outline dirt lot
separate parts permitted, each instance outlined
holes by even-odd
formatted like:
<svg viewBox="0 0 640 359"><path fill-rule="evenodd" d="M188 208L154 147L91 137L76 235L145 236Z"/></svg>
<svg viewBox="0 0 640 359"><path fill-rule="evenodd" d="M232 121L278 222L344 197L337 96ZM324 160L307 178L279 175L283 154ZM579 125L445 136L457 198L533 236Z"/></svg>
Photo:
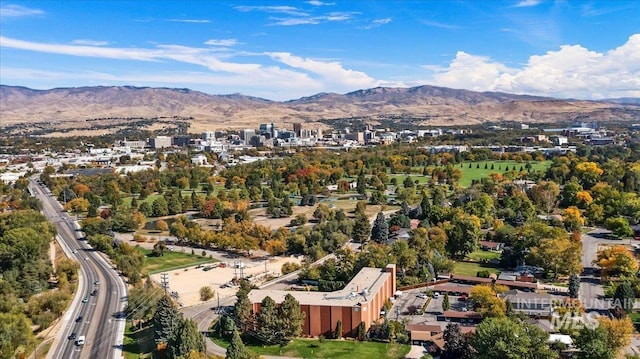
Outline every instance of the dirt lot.
<svg viewBox="0 0 640 359"><path fill-rule="evenodd" d="M263 282L265 273L265 261L268 275L280 275L281 266L286 262L290 262L301 263L301 259L294 257L275 257L271 258L267 261L258 259L254 260L242 258L228 258L222 263L226 263L226 268L219 267L206 271L193 267L166 272L169 276L169 281L170 291L176 291L179 295L179 303L184 306L189 306L201 303L199 292L200 288L204 286L209 286L216 292L216 296L210 301L216 301L218 295L222 298L230 297L235 295L237 288L233 287L220 287L229 282L236 276L240 276L240 269L236 268L232 268L234 263L243 263L244 267L242 270L244 277L251 277L254 283L258 285ZM161 279L161 274L156 274L150 277L160 284Z"/></svg>

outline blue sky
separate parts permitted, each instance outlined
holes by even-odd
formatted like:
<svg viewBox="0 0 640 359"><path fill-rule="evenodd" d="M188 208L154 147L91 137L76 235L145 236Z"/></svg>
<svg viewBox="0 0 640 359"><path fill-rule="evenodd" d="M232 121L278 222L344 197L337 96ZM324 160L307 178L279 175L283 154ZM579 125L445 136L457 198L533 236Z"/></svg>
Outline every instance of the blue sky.
<svg viewBox="0 0 640 359"><path fill-rule="evenodd" d="M426 84L482 91L496 91L588 99L640 96L640 1L562 1L558 0L470 1L351 1L329 0L295 1L242 1L238 0L196 1L19 1L1 0L0 5L0 83L38 88L105 85L123 85L189 88L212 94L239 93L276 100L287 100L324 92L341 93L378 86L408 87Z"/></svg>

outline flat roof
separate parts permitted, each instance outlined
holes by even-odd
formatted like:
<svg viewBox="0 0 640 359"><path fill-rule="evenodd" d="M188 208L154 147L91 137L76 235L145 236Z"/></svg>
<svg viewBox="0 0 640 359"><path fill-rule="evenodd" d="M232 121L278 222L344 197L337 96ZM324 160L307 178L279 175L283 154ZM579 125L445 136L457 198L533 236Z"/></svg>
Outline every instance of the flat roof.
<svg viewBox="0 0 640 359"><path fill-rule="evenodd" d="M351 307L368 303L379 291L389 277L395 275L395 263L387 266L394 266L394 271L389 272L384 268L378 268L364 267L358 273L343 289L337 291L331 292L299 291L271 290L266 289L262 290L258 289L251 290L248 295L249 299L252 303L259 303L267 296L271 297L277 304L283 302L286 295L291 294L302 305L329 306L334 306Z"/></svg>

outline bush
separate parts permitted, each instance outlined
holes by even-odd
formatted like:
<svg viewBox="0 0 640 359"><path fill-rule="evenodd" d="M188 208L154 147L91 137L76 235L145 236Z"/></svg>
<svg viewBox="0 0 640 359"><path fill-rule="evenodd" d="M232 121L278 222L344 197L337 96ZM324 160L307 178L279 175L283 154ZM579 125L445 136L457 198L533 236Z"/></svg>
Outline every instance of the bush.
<svg viewBox="0 0 640 359"><path fill-rule="evenodd" d="M282 265L281 270L282 274L285 275L295 271L301 268L301 265L298 264L293 262L287 262Z"/></svg>
<svg viewBox="0 0 640 359"><path fill-rule="evenodd" d="M489 278L491 273L490 271L486 270L482 270L477 272L476 277L487 278Z"/></svg>

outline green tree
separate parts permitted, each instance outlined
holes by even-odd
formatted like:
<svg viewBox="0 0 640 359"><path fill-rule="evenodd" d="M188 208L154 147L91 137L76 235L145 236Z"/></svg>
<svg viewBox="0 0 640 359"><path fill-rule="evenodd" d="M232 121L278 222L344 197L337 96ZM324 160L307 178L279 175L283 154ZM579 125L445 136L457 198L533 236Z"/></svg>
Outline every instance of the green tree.
<svg viewBox="0 0 640 359"><path fill-rule="evenodd" d="M488 318L478 325L476 332L471 339L471 345L475 352L474 358L481 359L527 358L538 359L554 359L558 356L550 348L548 342L549 335L537 326L528 324L517 319L503 317L501 318Z"/></svg>
<svg viewBox="0 0 640 359"><path fill-rule="evenodd" d="M169 344L168 358L173 359L183 358L193 351L201 353L205 352L206 349L204 339L199 331L196 323L191 319L180 318L178 326L175 328L175 332L173 335L173 339Z"/></svg>
<svg viewBox="0 0 640 359"><path fill-rule="evenodd" d="M461 333L459 325L455 323L448 323L443 334L443 338L445 342L444 349L440 357L442 359L471 359L473 358L470 346L469 339Z"/></svg>
<svg viewBox="0 0 640 359"><path fill-rule="evenodd" d="M252 310L252 306L250 301L248 297L247 291L241 291L243 290L237 292L237 301L234 308L234 315L238 323L240 330L244 332L248 330L252 324L253 319Z"/></svg>
<svg viewBox="0 0 640 359"><path fill-rule="evenodd" d="M156 310L153 316L152 320L154 331L154 336L157 343L169 343L173 342L174 338L181 320L181 315L177 310L171 299L165 295L158 302L156 306Z"/></svg>
<svg viewBox="0 0 640 359"><path fill-rule="evenodd" d="M635 296L633 288L631 284L628 280L624 280L617 287L614 294L613 299L613 306L618 307L624 309L627 313L631 313L633 309L635 302Z"/></svg>
<svg viewBox="0 0 640 359"><path fill-rule="evenodd" d="M609 345L607 337L607 332L603 327L599 326L591 329L589 326L586 326L580 330L578 336L575 338L574 345L582 351L577 353L577 359L610 359L614 358L615 353Z"/></svg>
<svg viewBox="0 0 640 359"><path fill-rule="evenodd" d="M385 243L388 241L389 231L389 227L386 221L384 214L381 212L379 212L373 224L371 232L371 240L380 243Z"/></svg>
<svg viewBox="0 0 640 359"><path fill-rule="evenodd" d="M341 320L338 320L336 324L336 328L334 332L334 339L338 339L342 338L343 334L343 325Z"/></svg>
<svg viewBox="0 0 640 359"><path fill-rule="evenodd" d="M302 327L305 316L305 313L301 310L299 302L291 294L287 294L280 306L281 322L282 322L281 327L284 332L284 336L288 338L297 337L302 333Z"/></svg>
<svg viewBox="0 0 640 359"><path fill-rule="evenodd" d="M260 310L256 316L257 334L258 338L265 343L270 344L274 344L277 342L278 336L282 331L282 319L279 315L275 301L271 297L267 296L262 300Z"/></svg>
<svg viewBox="0 0 640 359"><path fill-rule="evenodd" d="M605 228L611 231L614 236L621 238L628 237L633 235L633 231L627 219L623 217L610 217L605 220Z"/></svg>
<svg viewBox="0 0 640 359"><path fill-rule="evenodd" d="M153 202L152 209L152 215L156 217L165 216L169 215L168 205L166 199L163 197L159 197ZM144 213L142 210L142 204L140 210L140 211Z"/></svg>
<svg viewBox="0 0 640 359"><path fill-rule="evenodd" d="M371 228L369 220L365 213L356 213L356 216L352 232L352 237L356 242L363 243L367 241L371 232Z"/></svg>
<svg viewBox="0 0 640 359"><path fill-rule="evenodd" d="M448 293L445 293L442 304L442 307L443 311L446 311L450 309L450 304L449 297Z"/></svg>
<svg viewBox="0 0 640 359"><path fill-rule="evenodd" d="M357 193L364 195L366 194L366 181L365 177L364 172L360 172L360 173L357 178L357 186L356 184Z"/></svg>
<svg viewBox="0 0 640 359"><path fill-rule="evenodd" d="M249 352L245 346L239 334L238 330L234 330L233 333L230 345L227 349L225 359L250 359L253 357Z"/></svg>
<svg viewBox="0 0 640 359"><path fill-rule="evenodd" d="M570 276L569 281L569 297L572 298L577 298L579 293L580 283L580 279L577 274L576 275L575 273Z"/></svg>
<svg viewBox="0 0 640 359"><path fill-rule="evenodd" d="M468 254L474 251L477 245L478 240L480 236L480 225L478 220L474 217L460 213L459 215L454 215L453 219L444 227L448 238L446 245L448 252L455 258L463 258Z"/></svg>

